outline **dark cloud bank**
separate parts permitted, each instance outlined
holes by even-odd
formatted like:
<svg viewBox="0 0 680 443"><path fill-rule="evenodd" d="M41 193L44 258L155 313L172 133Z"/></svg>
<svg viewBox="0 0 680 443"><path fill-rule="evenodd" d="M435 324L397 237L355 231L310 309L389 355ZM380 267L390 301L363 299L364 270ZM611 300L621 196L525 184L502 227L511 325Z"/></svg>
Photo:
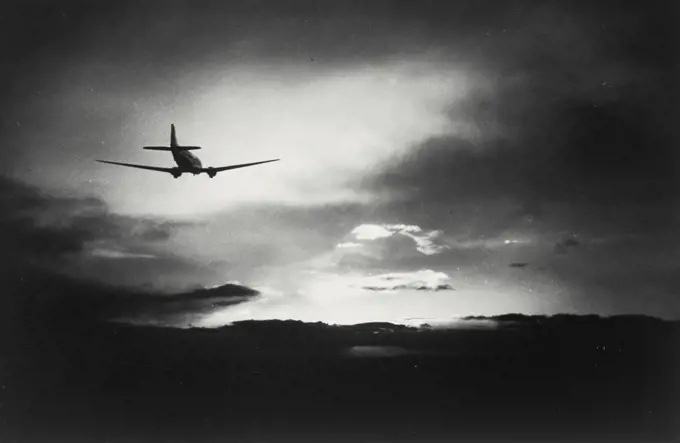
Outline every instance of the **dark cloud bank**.
<svg viewBox="0 0 680 443"><path fill-rule="evenodd" d="M432 138L407 158L397 159L367 185L374 189L391 192L399 200L375 211L378 216L402 220L428 228L435 228L468 242L522 235L532 242L507 262L529 262L543 269L578 297L583 310L650 312L647 308L664 306L656 312L678 313L680 227L677 137L675 122L677 32L673 30L669 17L675 15L669 3L652 1L648 10L628 2L610 2L569 7L551 1L543 4L516 2L499 8L493 19L481 14L474 23L482 37L473 45L467 39L459 55L480 60L495 85L490 91L475 91L451 109L452 119L462 115L474 122L482 135L477 141L454 135ZM432 259L436 262L472 263L465 255L483 262L485 251L453 249ZM469 29L463 33L470 38L477 34ZM443 14L440 21L457 20Z"/></svg>
<svg viewBox="0 0 680 443"><path fill-rule="evenodd" d="M184 327L193 319L226 305L242 302L259 294L255 290L234 284L228 284L210 289L203 289L197 284L191 289L168 294L160 292L147 283L163 273L189 271L188 275L196 275L198 265L162 251L154 252L153 247L169 238L184 223L122 216L110 213L103 202L94 198L60 197L47 194L24 184L4 178L0 180L0 239L4 245L0 254L4 270L1 281L5 291L1 300L5 326L12 325L21 328L23 324L33 324L40 329L45 324L68 326L72 323L92 324L115 319ZM112 251L115 246L120 255L99 257L89 244L101 245L102 251Z"/></svg>

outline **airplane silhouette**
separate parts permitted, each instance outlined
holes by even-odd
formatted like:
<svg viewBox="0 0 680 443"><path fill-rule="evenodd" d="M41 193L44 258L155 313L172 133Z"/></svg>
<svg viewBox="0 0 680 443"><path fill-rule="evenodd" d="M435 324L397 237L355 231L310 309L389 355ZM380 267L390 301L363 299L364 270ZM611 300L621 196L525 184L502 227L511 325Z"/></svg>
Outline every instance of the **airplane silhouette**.
<svg viewBox="0 0 680 443"><path fill-rule="evenodd" d="M252 166L277 161L280 159L276 159L219 167L210 167L204 168L199 158L188 151L201 149L201 146L180 146L177 142L175 128L174 124L171 124L171 131L170 146L145 146L142 148L148 150L167 151L171 151L175 162L177 166L172 168L133 164L101 160L95 160L99 162L135 168L170 173L174 178L178 178L184 173L189 173L196 175L202 173L206 173L210 178L214 178L218 172Z"/></svg>

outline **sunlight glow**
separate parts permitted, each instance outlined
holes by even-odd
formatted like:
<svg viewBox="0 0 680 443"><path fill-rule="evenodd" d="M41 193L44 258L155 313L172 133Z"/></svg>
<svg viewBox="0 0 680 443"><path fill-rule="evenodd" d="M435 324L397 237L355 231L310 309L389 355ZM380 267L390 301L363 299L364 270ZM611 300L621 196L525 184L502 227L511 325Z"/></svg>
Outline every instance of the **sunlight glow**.
<svg viewBox="0 0 680 443"><path fill-rule="evenodd" d="M356 187L359 180L417 147L429 138L455 133L463 137L475 133L463 117L452 116L447 111L452 103L466 95L472 86L471 75L450 66L414 61L348 68L340 71L307 72L283 67L270 76L271 67L255 66L225 69L220 75L206 73L194 80L201 84L180 92L175 104L151 98L143 105L144 113L134 116L136 122L126 129L125 143L108 152L107 159L136 163L172 166L170 156L138 149L143 145L167 143L170 122L176 124L179 143L203 146L203 151L196 151L206 167L278 158L281 162L219 174L216 178L183 176L176 180L164 175L103 165L98 167L109 183L106 187L107 199L118 212L189 215L211 212L241 203L281 203L293 205L309 205L349 202L368 203L377 197Z"/></svg>

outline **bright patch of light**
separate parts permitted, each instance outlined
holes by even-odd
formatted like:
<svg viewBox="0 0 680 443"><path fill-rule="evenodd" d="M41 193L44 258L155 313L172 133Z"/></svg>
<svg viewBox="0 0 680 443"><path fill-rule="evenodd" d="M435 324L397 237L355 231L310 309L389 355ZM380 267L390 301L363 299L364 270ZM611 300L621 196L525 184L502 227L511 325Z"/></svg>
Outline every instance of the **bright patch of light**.
<svg viewBox="0 0 680 443"><path fill-rule="evenodd" d="M91 165L101 176L107 200L116 212L166 214L176 216L216 211L242 203L279 203L304 206L348 202L368 203L379 197L356 187L358 181L382 168L387 162L406 154L430 138L452 134L463 137L477 137L477 131L464 115L450 115L451 104L465 97L476 83L473 76L458 68L430 62L392 62L368 67L356 66L334 71L307 71L301 67L223 66L219 72L206 72L187 77L187 84L178 86L178 95L173 103L165 97L136 97L139 113L130 116L132 123L124 127L120 144L97 154L108 160L164 166L174 166L169 154L140 150L141 145L167 144L170 124L175 122L179 143L203 146L203 150L195 152L206 166L217 166L279 158L281 162L224 172L213 179L204 176L183 176L176 180L165 174L106 165Z"/></svg>
<svg viewBox="0 0 680 443"><path fill-rule="evenodd" d="M482 249L486 248L490 249L502 247L506 245L523 245L532 243L532 239L526 238L507 239L501 238L483 238L479 239L466 239L462 240L452 239L447 239L447 247L457 249Z"/></svg>
<svg viewBox="0 0 680 443"><path fill-rule="evenodd" d="M436 230L428 232L424 232L422 228L416 225L394 224L386 224L382 225L372 224L362 224L353 229L350 233L358 240L373 240L390 237L398 234L406 236L414 240L416 244L416 249L423 254L428 255L432 255L440 253L449 246L435 243L434 239L440 235L442 231Z"/></svg>
<svg viewBox="0 0 680 443"><path fill-rule="evenodd" d="M362 246L361 244L352 242L344 242L346 243L341 243L336 246L339 248L357 248Z"/></svg>
<svg viewBox="0 0 680 443"><path fill-rule="evenodd" d="M354 235L357 240L374 240L380 238L385 238L394 235L395 231L388 229L384 226L371 224L365 224L357 227L353 229L351 233Z"/></svg>
<svg viewBox="0 0 680 443"><path fill-rule="evenodd" d="M88 255L92 257L104 258L113 259L128 259L132 258L143 259L152 259L157 258L153 255L149 254L135 253L117 250L109 249L95 248L90 250Z"/></svg>
<svg viewBox="0 0 680 443"><path fill-rule="evenodd" d="M439 245L434 243L433 239L440 235L441 231L431 231L433 232L422 234L424 235L405 234L410 237L416 242L418 251L426 255L431 255L438 254L449 247L446 245Z"/></svg>
<svg viewBox="0 0 680 443"><path fill-rule="evenodd" d="M244 320L298 320L308 322L320 321L330 324L354 324L368 322L391 322L396 324L419 325L426 323L439 327L456 325L460 317L476 315L496 315L518 311L529 314L551 312L550 302L528 295L516 286L495 284L483 289L466 287L459 291L428 291L402 290L388 293L368 291L350 287L350 280L356 285L359 281L345 276L325 274L321 280L307 282L304 293L296 293L274 296L264 293L260 298L237 305L218 310L193 325L201 327L216 327Z"/></svg>
<svg viewBox="0 0 680 443"><path fill-rule="evenodd" d="M435 290L447 284L449 280L449 276L443 272L439 272L428 269L423 269L413 272L398 272L381 274L363 278L360 283L362 288L373 288L393 290L395 289L420 289Z"/></svg>

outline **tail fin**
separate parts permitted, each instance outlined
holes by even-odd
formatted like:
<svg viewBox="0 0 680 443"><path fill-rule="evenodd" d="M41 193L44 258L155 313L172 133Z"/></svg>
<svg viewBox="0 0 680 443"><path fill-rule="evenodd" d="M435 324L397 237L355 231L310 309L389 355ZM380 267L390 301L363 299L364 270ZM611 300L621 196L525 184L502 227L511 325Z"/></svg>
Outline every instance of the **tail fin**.
<svg viewBox="0 0 680 443"><path fill-rule="evenodd" d="M170 146L171 148L175 148L179 146L178 145L176 135L175 128L174 124L171 124L171 135Z"/></svg>

